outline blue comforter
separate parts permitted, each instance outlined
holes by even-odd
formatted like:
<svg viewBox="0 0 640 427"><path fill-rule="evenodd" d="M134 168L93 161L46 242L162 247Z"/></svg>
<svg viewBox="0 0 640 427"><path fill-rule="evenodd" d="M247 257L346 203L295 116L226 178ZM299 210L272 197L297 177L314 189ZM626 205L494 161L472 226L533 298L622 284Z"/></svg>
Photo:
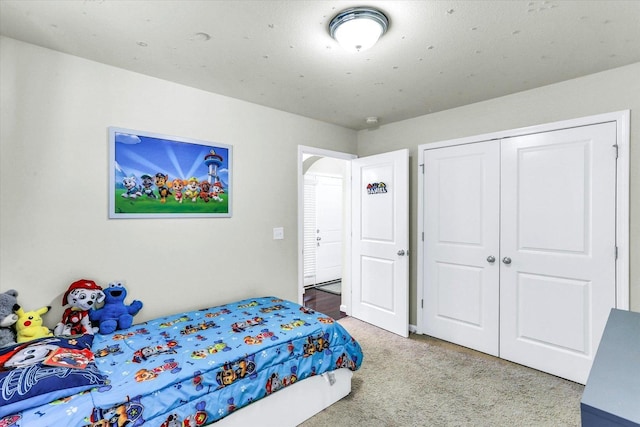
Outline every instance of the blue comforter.
<svg viewBox="0 0 640 427"><path fill-rule="evenodd" d="M342 326L329 317L291 302L272 297L263 297L156 319L107 335L95 335L92 347L98 372L106 380L99 386L83 392L60 398L50 403L23 410L0 419L0 426L83 426L101 422L108 426L169 425L202 425L211 423L252 402L305 378L343 367L355 370L359 368L363 357L360 346Z"/></svg>

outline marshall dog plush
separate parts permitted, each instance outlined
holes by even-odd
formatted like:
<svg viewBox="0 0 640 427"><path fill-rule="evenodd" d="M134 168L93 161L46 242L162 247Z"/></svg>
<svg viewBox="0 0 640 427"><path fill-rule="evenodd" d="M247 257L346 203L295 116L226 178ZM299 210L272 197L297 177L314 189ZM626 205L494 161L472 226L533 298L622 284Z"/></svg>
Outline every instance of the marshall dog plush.
<svg viewBox="0 0 640 427"><path fill-rule="evenodd" d="M73 282L65 293L62 300L62 305L66 307L61 322L57 324L54 330L55 335L70 335L93 334L98 330L92 327L90 320L89 313L95 306L95 305L104 301L105 297L101 287L91 280L84 279Z"/></svg>
<svg viewBox="0 0 640 427"><path fill-rule="evenodd" d="M135 300L128 306L124 303L127 295L127 291L121 282L112 282L104 289L105 299L103 307L90 311L90 320L99 322L99 332L102 334L108 334L113 332L117 329L125 329L131 326L133 322L133 316L137 314L143 306L142 302Z"/></svg>

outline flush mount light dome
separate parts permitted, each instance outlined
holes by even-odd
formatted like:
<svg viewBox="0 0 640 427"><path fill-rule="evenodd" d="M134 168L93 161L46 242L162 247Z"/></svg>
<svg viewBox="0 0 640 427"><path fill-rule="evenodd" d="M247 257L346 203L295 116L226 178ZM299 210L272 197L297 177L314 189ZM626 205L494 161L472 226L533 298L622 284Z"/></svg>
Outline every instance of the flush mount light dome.
<svg viewBox="0 0 640 427"><path fill-rule="evenodd" d="M386 16L378 10L365 7L358 7L344 10L332 19L329 25L329 30L331 37L335 39L342 47L349 51L356 52L363 51L373 46L377 41L387 30L389 22Z"/></svg>

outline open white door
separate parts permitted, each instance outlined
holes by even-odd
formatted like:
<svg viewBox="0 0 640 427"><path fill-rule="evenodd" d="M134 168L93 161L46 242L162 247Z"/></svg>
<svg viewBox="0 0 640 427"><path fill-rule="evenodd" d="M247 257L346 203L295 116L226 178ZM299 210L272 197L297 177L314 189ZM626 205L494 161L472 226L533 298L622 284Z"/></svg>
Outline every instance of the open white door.
<svg viewBox="0 0 640 427"><path fill-rule="evenodd" d="M409 197L408 184L409 153L407 149L356 159L352 161L352 308L352 316L404 337L408 337L409 315L409 258L408 203Z"/></svg>

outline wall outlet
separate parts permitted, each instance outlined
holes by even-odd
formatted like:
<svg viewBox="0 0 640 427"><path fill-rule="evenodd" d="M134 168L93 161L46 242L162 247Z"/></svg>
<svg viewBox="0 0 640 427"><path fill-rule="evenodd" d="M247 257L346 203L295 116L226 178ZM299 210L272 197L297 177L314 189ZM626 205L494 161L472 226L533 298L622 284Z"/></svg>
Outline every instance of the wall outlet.
<svg viewBox="0 0 640 427"><path fill-rule="evenodd" d="M274 227L273 230L273 239L275 240L279 240L284 239L284 231L283 227Z"/></svg>

